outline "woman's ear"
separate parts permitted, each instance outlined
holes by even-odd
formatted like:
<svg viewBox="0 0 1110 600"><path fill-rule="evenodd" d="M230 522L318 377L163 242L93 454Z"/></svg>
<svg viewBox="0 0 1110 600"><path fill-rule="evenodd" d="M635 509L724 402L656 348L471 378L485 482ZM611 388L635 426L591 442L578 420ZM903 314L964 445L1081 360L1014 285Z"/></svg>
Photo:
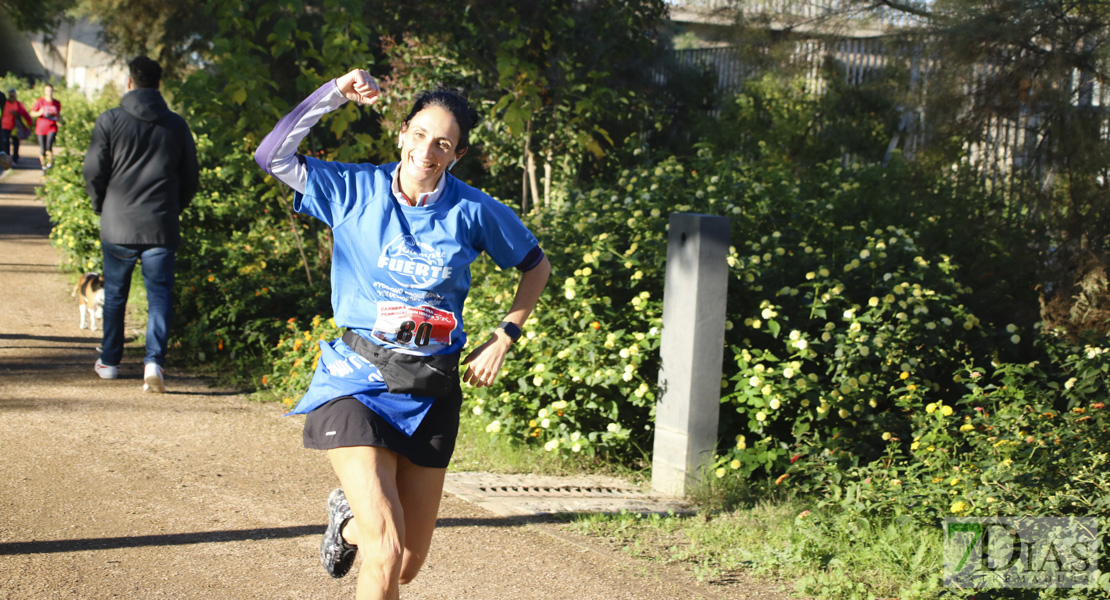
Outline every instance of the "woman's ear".
<svg viewBox="0 0 1110 600"><path fill-rule="evenodd" d="M450 171L461 158L467 153L467 149L465 148L458 152L457 152L453 160L446 169Z"/></svg>

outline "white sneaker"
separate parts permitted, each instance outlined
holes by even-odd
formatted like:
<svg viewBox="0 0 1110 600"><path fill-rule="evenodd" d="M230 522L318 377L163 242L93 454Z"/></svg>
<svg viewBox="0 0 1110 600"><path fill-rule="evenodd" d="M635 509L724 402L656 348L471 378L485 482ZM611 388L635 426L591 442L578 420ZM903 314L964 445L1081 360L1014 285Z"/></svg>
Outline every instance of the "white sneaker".
<svg viewBox="0 0 1110 600"><path fill-rule="evenodd" d="M108 366L103 364L100 359L97 359L94 369L98 376L103 379L116 379L118 376L118 368L115 366Z"/></svg>
<svg viewBox="0 0 1110 600"><path fill-rule="evenodd" d="M165 393L164 378L164 371L161 366L155 363L146 363L144 370L144 381L143 392Z"/></svg>

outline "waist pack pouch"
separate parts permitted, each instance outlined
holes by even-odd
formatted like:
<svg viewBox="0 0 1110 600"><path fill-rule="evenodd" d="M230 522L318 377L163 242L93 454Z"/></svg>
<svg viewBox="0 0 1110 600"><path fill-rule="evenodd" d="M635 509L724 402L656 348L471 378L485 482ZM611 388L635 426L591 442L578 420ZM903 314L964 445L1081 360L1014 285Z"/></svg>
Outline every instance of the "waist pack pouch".
<svg viewBox="0 0 1110 600"><path fill-rule="evenodd" d="M458 371L460 352L431 355L415 355L400 353L373 343L350 330L343 333L342 339L353 351L373 364L380 371L389 392L394 393L431 397L438 399L450 396L460 387Z"/></svg>

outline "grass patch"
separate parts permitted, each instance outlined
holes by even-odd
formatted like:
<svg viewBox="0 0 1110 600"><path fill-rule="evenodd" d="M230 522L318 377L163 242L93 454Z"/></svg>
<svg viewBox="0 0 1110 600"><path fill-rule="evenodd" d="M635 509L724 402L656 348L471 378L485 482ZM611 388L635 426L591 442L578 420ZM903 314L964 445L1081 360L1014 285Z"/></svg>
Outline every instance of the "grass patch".
<svg viewBox="0 0 1110 600"><path fill-rule="evenodd" d="M727 511L704 510L694 515L650 515L630 514L582 516L567 527L579 533L604 538L636 558L680 565L707 583L725 583L748 571L763 578L794 581L794 594L832 600L861 600L877 598L929 599L941 596L942 539L940 529L924 527L909 520L875 523L859 516L806 510L807 502L797 498L760 501Z"/></svg>

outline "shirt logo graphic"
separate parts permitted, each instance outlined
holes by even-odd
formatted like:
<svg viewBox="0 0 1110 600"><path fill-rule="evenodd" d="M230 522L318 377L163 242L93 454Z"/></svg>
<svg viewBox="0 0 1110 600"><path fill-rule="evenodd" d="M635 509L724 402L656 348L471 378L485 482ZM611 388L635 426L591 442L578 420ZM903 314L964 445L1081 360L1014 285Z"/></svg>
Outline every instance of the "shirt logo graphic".
<svg viewBox="0 0 1110 600"><path fill-rule="evenodd" d="M446 265L445 253L435 250L432 246L418 242L412 235L401 234L385 246L377 262L378 268L387 270L394 281L402 287L409 288L427 289L451 275L453 269Z"/></svg>

